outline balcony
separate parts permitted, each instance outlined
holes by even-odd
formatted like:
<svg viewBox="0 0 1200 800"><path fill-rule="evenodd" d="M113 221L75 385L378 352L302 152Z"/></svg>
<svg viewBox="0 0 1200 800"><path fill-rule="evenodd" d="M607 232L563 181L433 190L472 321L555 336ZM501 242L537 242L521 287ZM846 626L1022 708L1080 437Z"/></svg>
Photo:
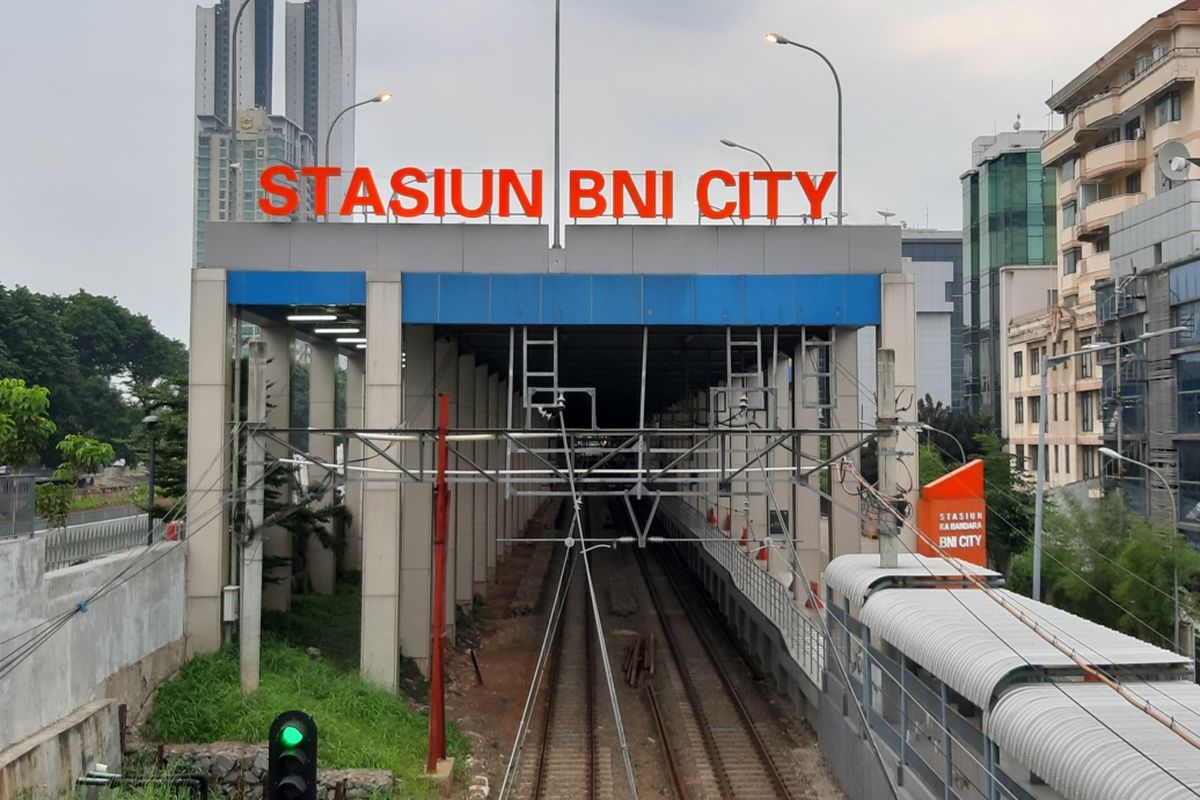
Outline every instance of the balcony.
<svg viewBox="0 0 1200 800"><path fill-rule="evenodd" d="M1103 127L1115 127L1117 118L1122 113L1121 95L1110 93L1095 98L1078 109L1077 113L1081 118L1080 123L1082 129L1091 129Z"/></svg>
<svg viewBox="0 0 1200 800"><path fill-rule="evenodd" d="M1101 200L1094 201L1078 212L1079 237L1085 239L1107 228L1109 219L1114 215L1133 207L1145 199L1145 193L1131 193L1110 196Z"/></svg>
<svg viewBox="0 0 1200 800"><path fill-rule="evenodd" d="M1083 179L1090 181L1116 171L1140 166L1144 159L1146 149L1144 140L1123 140L1093 150L1085 154L1081 162Z"/></svg>

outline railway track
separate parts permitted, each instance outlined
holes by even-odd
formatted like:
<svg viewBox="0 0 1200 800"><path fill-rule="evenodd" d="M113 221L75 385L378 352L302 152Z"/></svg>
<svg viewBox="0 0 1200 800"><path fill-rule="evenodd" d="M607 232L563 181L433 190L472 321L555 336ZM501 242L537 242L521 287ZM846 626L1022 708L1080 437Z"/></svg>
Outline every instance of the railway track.
<svg viewBox="0 0 1200 800"><path fill-rule="evenodd" d="M549 671L540 721L541 735L531 773L516 796L544 800L573 800L598 798L595 709L596 694L595 661L593 650L594 626L582 567L577 567L568 588L552 651L554 655Z"/></svg>
<svg viewBox="0 0 1200 800"><path fill-rule="evenodd" d="M706 615L707 606L691 585L672 573L682 565L664 563L659 556L650 557L639 551L638 562L663 632L675 663L689 711L694 717L719 794L725 800L787 800L793 796L770 748L760 735L754 720L759 719L738 690L729 671L730 659L717 651L725 635L715 621ZM684 766L668 764L671 773L685 772ZM677 797L685 790L678 786L674 790ZM679 752L678 748L666 747L665 752Z"/></svg>

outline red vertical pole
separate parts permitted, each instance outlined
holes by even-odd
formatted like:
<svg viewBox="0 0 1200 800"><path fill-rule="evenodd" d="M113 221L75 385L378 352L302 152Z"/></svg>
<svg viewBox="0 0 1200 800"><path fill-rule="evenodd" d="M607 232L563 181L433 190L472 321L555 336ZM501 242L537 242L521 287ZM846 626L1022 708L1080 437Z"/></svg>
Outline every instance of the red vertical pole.
<svg viewBox="0 0 1200 800"><path fill-rule="evenodd" d="M430 703L430 728L426 772L434 774L438 761L446 757L444 693L444 625L445 621L448 508L449 493L446 481L447 455L447 431L449 423L449 395L442 392L439 396L437 463L437 476L435 488L434 579L431 628Z"/></svg>

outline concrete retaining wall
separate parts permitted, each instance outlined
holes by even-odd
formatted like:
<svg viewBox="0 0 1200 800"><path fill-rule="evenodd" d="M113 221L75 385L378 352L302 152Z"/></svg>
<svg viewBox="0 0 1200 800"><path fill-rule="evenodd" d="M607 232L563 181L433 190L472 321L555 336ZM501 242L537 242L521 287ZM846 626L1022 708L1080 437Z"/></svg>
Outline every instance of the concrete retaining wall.
<svg viewBox="0 0 1200 800"><path fill-rule="evenodd" d="M81 757L92 753L94 760L114 762L106 740L86 731L103 728L116 734L116 704L127 704L131 721L135 718L155 687L183 664L184 549L176 543L160 543L149 549L142 547L83 564L44 574L44 543L36 537L0 540L0 661L22 649L42 632L54 627L41 624L72 610L112 580L112 589L77 613L10 672L0 677L0 771L7 763L43 746L46 737L75 736L81 744ZM72 760L70 782L82 765ZM38 791L48 788L37 784L26 788Z"/></svg>

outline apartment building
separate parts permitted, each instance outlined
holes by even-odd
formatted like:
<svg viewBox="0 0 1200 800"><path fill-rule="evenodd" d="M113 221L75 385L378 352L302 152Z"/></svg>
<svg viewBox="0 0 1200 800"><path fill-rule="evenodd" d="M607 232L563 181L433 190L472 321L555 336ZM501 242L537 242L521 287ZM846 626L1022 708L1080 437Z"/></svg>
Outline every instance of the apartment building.
<svg viewBox="0 0 1200 800"><path fill-rule="evenodd" d="M1010 322L1005 367L1010 378L1006 414L1011 415L1007 432L1011 449L1033 470L1039 422L1044 414L1047 422L1046 477L1050 486L1062 485L1098 475L1101 438L1101 373L1091 355L1075 356L1049 370L1047 408L1039 407L1040 367L1044 357L1083 350L1098 340L1097 317L1113 310L1098 308L1093 283L1110 277L1110 224L1112 217L1174 187L1154 166L1155 155L1165 142L1177 140L1195 151L1200 129L1200 111L1195 102L1194 86L1200 63L1200 0L1187 0L1148 20L1047 100L1049 106L1062 117L1063 127L1047 136L1041 147L1042 164L1055 169L1058 246L1056 284L1043 310Z"/></svg>

